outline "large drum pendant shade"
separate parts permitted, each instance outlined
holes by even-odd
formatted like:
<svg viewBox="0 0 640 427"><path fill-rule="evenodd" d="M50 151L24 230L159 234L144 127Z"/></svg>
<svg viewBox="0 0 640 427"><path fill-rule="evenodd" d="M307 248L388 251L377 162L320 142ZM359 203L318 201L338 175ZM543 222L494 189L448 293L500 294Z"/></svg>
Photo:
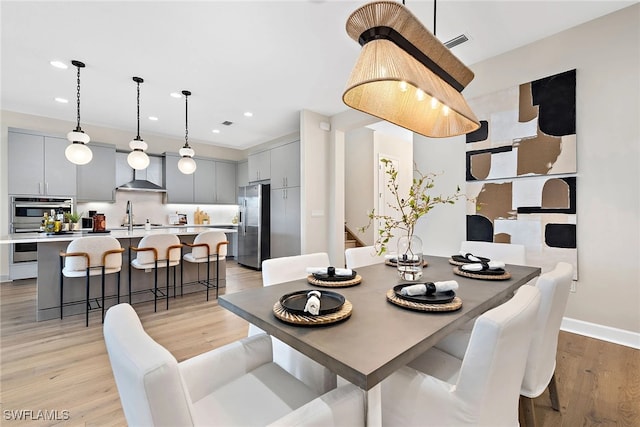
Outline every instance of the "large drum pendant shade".
<svg viewBox="0 0 640 427"><path fill-rule="evenodd" d="M388 121L419 134L429 137L449 137L468 133L477 130L480 126L478 120L460 92L473 78L473 72L460 61L403 6L397 2L380 1L367 4L353 12L347 21L347 33L362 45L362 50L352 72L342 99L348 106Z"/></svg>

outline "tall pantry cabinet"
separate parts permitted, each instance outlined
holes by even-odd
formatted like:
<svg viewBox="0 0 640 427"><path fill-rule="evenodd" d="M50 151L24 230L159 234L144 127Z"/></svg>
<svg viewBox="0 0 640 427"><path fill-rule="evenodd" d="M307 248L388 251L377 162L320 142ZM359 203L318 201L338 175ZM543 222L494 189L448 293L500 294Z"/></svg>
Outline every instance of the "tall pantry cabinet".
<svg viewBox="0 0 640 427"><path fill-rule="evenodd" d="M271 258L296 255L301 254L301 242L300 233L301 225L300 174L300 142L296 141L271 149L271 210Z"/></svg>

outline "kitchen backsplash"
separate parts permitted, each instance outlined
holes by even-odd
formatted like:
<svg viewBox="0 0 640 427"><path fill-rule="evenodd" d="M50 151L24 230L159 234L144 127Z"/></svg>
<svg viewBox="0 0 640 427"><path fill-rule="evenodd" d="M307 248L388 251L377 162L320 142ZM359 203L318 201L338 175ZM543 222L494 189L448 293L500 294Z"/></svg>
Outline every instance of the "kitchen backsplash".
<svg viewBox="0 0 640 427"><path fill-rule="evenodd" d="M194 214L197 208L210 215L211 224L231 224L233 219L238 213L238 205L218 205L162 204L163 193L120 191L116 191L116 203L77 203L76 212L83 213L82 217L88 217L88 211L93 210L105 214L107 222L107 228L119 227L124 223L127 201L131 201L133 206L134 224L144 224L148 218L151 224L169 224L169 215L178 213L187 215L187 224L194 224Z"/></svg>

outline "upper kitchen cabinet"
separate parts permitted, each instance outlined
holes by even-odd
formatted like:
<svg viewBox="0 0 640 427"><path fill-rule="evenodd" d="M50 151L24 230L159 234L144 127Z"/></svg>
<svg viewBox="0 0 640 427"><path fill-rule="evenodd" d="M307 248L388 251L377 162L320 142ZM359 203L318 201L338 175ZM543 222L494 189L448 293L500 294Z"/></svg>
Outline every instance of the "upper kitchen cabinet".
<svg viewBox="0 0 640 427"><path fill-rule="evenodd" d="M134 179L148 181L159 186L163 186L163 156L149 154L149 164L147 168L140 170L135 170L128 164L127 159L129 152L117 151L116 154L116 187L119 187L130 182Z"/></svg>
<svg viewBox="0 0 640 427"><path fill-rule="evenodd" d="M181 157L176 153L165 153L164 162L164 180L163 184L166 191L166 203L194 203L194 174L184 174L178 170L178 162ZM201 164L197 164L198 169Z"/></svg>
<svg viewBox="0 0 640 427"><path fill-rule="evenodd" d="M272 151L268 150L253 154L248 155L248 170L249 182L257 181L266 180L270 179L271 175L271 152Z"/></svg>
<svg viewBox="0 0 640 427"><path fill-rule="evenodd" d="M194 198L191 203L216 204L215 184L216 170L216 162L210 159L196 158L197 168L193 175L194 177Z"/></svg>
<svg viewBox="0 0 640 427"><path fill-rule="evenodd" d="M244 160L237 163L237 177L236 186L239 187L247 186L249 183L248 176L249 178L248 169L248 160Z"/></svg>
<svg viewBox="0 0 640 427"><path fill-rule="evenodd" d="M181 174L177 166L180 156L173 153L165 153L165 177L164 184L167 191L166 203L227 204L236 204L236 166L235 162L198 157L194 159L197 165L196 171L190 175Z"/></svg>
<svg viewBox="0 0 640 427"><path fill-rule="evenodd" d="M76 196L76 166L67 160L64 153L69 142L63 138L53 137L42 134L10 129L8 133L8 193L14 195L57 196Z"/></svg>
<svg viewBox="0 0 640 427"><path fill-rule="evenodd" d="M237 199L236 190L238 186L236 177L237 171L236 163L217 160L215 171L216 204L237 204Z"/></svg>
<svg viewBox="0 0 640 427"><path fill-rule="evenodd" d="M300 142L296 141L271 149L271 189L294 187L300 187Z"/></svg>
<svg viewBox="0 0 640 427"><path fill-rule="evenodd" d="M91 148L93 155L92 161L85 165L77 165L77 202L115 202L116 172L116 145L91 143Z"/></svg>

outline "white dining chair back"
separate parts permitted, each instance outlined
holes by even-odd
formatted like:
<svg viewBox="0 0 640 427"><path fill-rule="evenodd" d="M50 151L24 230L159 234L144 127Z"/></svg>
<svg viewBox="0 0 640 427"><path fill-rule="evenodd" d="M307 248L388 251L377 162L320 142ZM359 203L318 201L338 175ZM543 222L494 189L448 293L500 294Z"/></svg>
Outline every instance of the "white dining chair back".
<svg viewBox="0 0 640 427"><path fill-rule="evenodd" d="M262 276L263 286L267 286L305 278L309 275L305 270L309 267L326 267L330 266L330 262L328 254L323 252L315 253L294 256L274 258L263 261L262 266Z"/></svg>
<svg viewBox="0 0 640 427"><path fill-rule="evenodd" d="M126 421L130 426L202 426L271 425L364 426L364 396L362 391L353 385L344 386L321 395L286 372L272 361L271 339L264 334L246 338L215 349L178 363L174 356L145 332L137 315L129 304L120 304L109 309L104 323L104 339Z"/></svg>
<svg viewBox="0 0 640 427"><path fill-rule="evenodd" d="M477 256L486 257L494 260L501 261L507 264L522 265L526 265L526 253L525 246L520 244L486 242L476 241L461 241L460 251L463 253L470 253Z"/></svg>
<svg viewBox="0 0 640 427"><path fill-rule="evenodd" d="M552 271L542 274L536 282L536 287L541 291L541 302L535 325L535 329L530 350L520 393L525 398L520 400L525 416L525 424L529 426L535 426L535 413L532 399L541 395L548 387L553 408L558 412L560 408L555 381L556 356L559 331L568 300L573 274L573 265L560 261Z"/></svg>
<svg viewBox="0 0 640 427"><path fill-rule="evenodd" d="M477 426L518 425L518 399L533 330L530 326L536 317L540 301L540 293L536 287L524 285L509 301L479 316L475 323L467 350L462 360L434 348L429 350L382 382L382 424L387 426L410 425L459 425Z"/></svg>
<svg viewBox="0 0 640 427"><path fill-rule="evenodd" d="M378 255L374 246L363 246L365 247L347 248L345 252L346 267L352 269L382 263L386 260L383 256Z"/></svg>
<svg viewBox="0 0 640 427"><path fill-rule="evenodd" d="M304 383L314 387L321 386L317 391L323 393L336 387L337 381L336 375L323 366L274 337L272 337L273 345L273 358L275 362ZM268 259L262 262L262 272L263 286L269 286L290 281L307 278L308 274L305 270L309 267L327 267L331 265L327 252L316 253ZM248 336L252 336L265 331L250 323L249 327Z"/></svg>

